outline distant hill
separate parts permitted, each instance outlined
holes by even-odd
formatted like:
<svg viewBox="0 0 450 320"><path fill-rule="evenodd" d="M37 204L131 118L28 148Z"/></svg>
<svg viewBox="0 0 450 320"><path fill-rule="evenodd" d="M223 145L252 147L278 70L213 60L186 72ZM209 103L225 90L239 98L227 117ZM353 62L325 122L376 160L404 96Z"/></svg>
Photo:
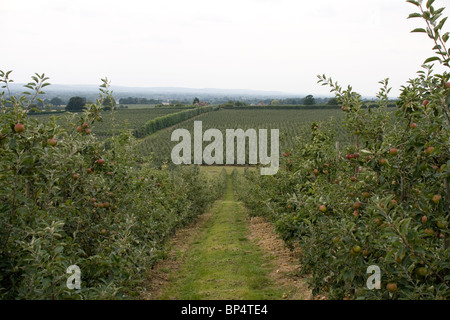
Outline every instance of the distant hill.
<svg viewBox="0 0 450 320"><path fill-rule="evenodd" d="M143 95L167 94L182 95L208 95L231 96L248 96L271 97L303 97L307 94L299 94L276 91L246 90L247 89L228 89L206 88L194 88L172 87L137 87L115 86L111 86L111 90L117 95L123 96L124 94ZM45 92L49 94L64 92L65 93L98 93L99 85L69 85L53 84L46 88ZM24 84L14 83L10 85L11 91L16 93L24 90L23 85Z"/></svg>
<svg viewBox="0 0 450 320"><path fill-rule="evenodd" d="M247 90L243 89L192 88L174 87L139 87L111 86L114 98L118 101L122 98L142 98L151 99L164 102L191 104L195 97L212 104L222 104L231 100L244 102L248 104L256 104L261 103L267 106L273 100L285 101L288 104L292 104L293 99L299 100L304 98L307 94L292 93L277 91ZM52 84L44 89L46 94L44 98L49 100L55 97L62 99L66 103L72 96L80 96L85 98L89 101L94 101L99 95L99 85L72 85ZM10 86L11 93L17 95L24 91L23 84L13 82ZM317 103L325 103L331 96L319 96L314 96Z"/></svg>

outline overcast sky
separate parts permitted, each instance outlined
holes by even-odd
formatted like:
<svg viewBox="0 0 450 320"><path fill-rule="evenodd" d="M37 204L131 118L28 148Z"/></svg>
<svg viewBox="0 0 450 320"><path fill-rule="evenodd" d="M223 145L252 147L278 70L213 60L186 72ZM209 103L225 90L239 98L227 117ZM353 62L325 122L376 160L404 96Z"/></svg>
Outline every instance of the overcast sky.
<svg viewBox="0 0 450 320"><path fill-rule="evenodd" d="M351 84L356 91L364 95L374 96L378 90L380 80L389 76L395 97L400 87L419 70L424 59L432 55L432 42L423 34L411 34L411 29L424 26L420 19L405 19L416 8L404 0L163 0L128 0L124 1L106 0L0 0L0 23L1 33L0 70L14 70L12 76L16 82L25 82L33 72L46 73L54 84L99 84L101 77L107 76L114 85L135 86L163 86L197 88L275 90L295 93L328 94L329 90L317 84L316 75L325 73L345 86ZM446 6L449 0L436 0L436 6Z"/></svg>

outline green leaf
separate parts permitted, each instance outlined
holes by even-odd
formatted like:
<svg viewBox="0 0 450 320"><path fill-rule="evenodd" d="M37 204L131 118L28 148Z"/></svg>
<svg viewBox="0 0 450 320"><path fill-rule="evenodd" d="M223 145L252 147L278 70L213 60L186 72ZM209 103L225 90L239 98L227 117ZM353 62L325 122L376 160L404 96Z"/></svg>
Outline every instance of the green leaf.
<svg viewBox="0 0 450 320"><path fill-rule="evenodd" d="M408 19L413 18L421 18L422 16L422 14L418 13L411 13L408 17Z"/></svg>
<svg viewBox="0 0 450 320"><path fill-rule="evenodd" d="M435 14L430 20L430 21L433 25L434 26L436 22L442 15L443 14Z"/></svg>
<svg viewBox="0 0 450 320"><path fill-rule="evenodd" d="M54 249L54 253L57 254L61 253L64 249L64 247L62 246L58 246Z"/></svg>
<svg viewBox="0 0 450 320"><path fill-rule="evenodd" d="M413 30L412 29L411 33L417 33L421 32L422 33L426 33L426 30L422 28L417 28Z"/></svg>
<svg viewBox="0 0 450 320"><path fill-rule="evenodd" d="M446 42L448 41L450 34L448 31L447 33L445 33L442 37L443 41Z"/></svg>
<svg viewBox="0 0 450 320"><path fill-rule="evenodd" d="M414 0L407 0L406 2L413 4L417 6L420 6L419 2L418 2Z"/></svg>
<svg viewBox="0 0 450 320"><path fill-rule="evenodd" d="M426 4L426 7L429 8L430 8L432 4L433 4L435 0L428 0Z"/></svg>
<svg viewBox="0 0 450 320"><path fill-rule="evenodd" d="M435 31L442 29L442 28L447 20L449 18L447 17L444 18L440 21L438 25L435 29Z"/></svg>
<svg viewBox="0 0 450 320"><path fill-rule="evenodd" d="M400 231L403 236L406 236L409 230L408 231L411 222L411 218L407 218L409 219L405 219L405 222L404 220L400 227Z"/></svg>
<svg viewBox="0 0 450 320"><path fill-rule="evenodd" d="M435 16L437 14L438 14L442 13L445 9L446 8L441 8L434 11Z"/></svg>

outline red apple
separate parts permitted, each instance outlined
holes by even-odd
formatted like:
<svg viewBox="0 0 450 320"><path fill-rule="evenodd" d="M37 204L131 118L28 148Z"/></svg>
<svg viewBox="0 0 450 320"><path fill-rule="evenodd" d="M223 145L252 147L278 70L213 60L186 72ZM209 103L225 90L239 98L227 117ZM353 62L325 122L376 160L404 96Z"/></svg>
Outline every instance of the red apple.
<svg viewBox="0 0 450 320"><path fill-rule="evenodd" d="M397 285L396 283L388 283L386 287L389 292L393 293L397 291L398 290Z"/></svg>
<svg viewBox="0 0 450 320"><path fill-rule="evenodd" d="M428 105L429 101L428 100L424 100L423 102L423 106L426 107Z"/></svg>
<svg viewBox="0 0 450 320"><path fill-rule="evenodd" d="M319 211L324 212L328 211L327 210L327 207L325 205L321 205L320 207L319 205Z"/></svg>
<svg viewBox="0 0 450 320"><path fill-rule="evenodd" d="M19 123L18 123L14 126L14 130L16 133L20 133L24 131L25 129L23 124Z"/></svg>
<svg viewBox="0 0 450 320"><path fill-rule="evenodd" d="M391 155L397 155L398 154L398 150L395 148L391 148L389 152Z"/></svg>
<svg viewBox="0 0 450 320"><path fill-rule="evenodd" d="M51 138L47 140L47 143L51 146L56 146L57 143L55 139Z"/></svg>
<svg viewBox="0 0 450 320"><path fill-rule="evenodd" d="M426 155L429 155L433 152L434 148L433 146L428 146L430 147L427 147L425 151Z"/></svg>

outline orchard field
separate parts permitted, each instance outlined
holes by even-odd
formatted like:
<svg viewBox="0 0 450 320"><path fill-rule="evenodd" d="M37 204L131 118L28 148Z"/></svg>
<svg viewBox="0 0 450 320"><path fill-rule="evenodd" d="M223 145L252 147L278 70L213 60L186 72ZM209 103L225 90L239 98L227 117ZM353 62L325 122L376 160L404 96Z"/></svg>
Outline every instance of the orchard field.
<svg viewBox="0 0 450 320"><path fill-rule="evenodd" d="M129 105L133 107L129 109L115 109L114 112L108 111L103 111L101 114L101 121L96 122L93 128L95 135L101 140L103 140L126 129L132 130L137 129L145 125L146 122L152 119L187 109L175 107L171 108L162 107L156 108L150 105ZM70 126L70 120L60 114L54 115L46 113L48 114L34 114L31 116L41 122L48 122L52 116L58 117L61 126Z"/></svg>
<svg viewBox="0 0 450 320"><path fill-rule="evenodd" d="M162 130L144 138L140 143L139 148L143 155L153 155L156 163L171 162L170 156L172 148L179 142L171 142L171 135L173 130L181 128L186 129L193 135L194 121L201 121L203 132L211 128L219 129L225 138L225 129L243 129L244 131L248 129L279 129L280 133L280 150L286 151L294 148L297 138L303 136L308 130L312 122L329 121L329 125L336 129L337 137L345 144L346 140L341 120L343 116L341 110L325 110L321 109L311 110L278 110L274 109L258 110L243 110L238 108L236 109L221 109L201 115L194 119L179 124L168 130ZM248 153L248 144L245 149Z"/></svg>
<svg viewBox="0 0 450 320"><path fill-rule="evenodd" d="M102 79L99 98L81 113L57 117L29 114L30 109L49 84L45 74L34 74L26 87L28 93L21 96L10 96L11 72L0 72L3 90L0 94L0 299L7 299L240 299L307 299L309 294L288 281L279 286L273 276L288 260L274 260L272 254L287 248L296 253L295 278L307 285L313 298L346 300L363 299L410 299L449 300L450 294L450 72L435 74L432 63L439 63L445 68L450 67L450 51L446 47L450 34L442 31L445 21L441 9L433 8L433 1L411 1L418 12L409 17L424 19L426 27L413 31L427 34L434 44L435 55L427 59L419 72L403 86L395 108L391 108L389 80L381 80L376 107L368 107L351 86L345 88L325 75L318 75L318 83L328 87L339 103L340 109L230 109L213 106L190 108L136 108L114 112L101 110L104 100L112 97L108 79ZM280 129L281 167L274 176L262 176L257 168L183 165L171 165L170 153L177 142L170 142L174 129L185 128L193 135L193 121L202 121L204 131L208 129ZM266 222L284 244L266 256L251 233L254 219ZM170 271L167 286L158 292L154 290L160 280L152 271L171 258L183 264ZM180 250L171 256L170 242L183 230L200 221L204 222L188 241L179 240ZM81 284L74 290L67 285L67 270L74 266L82 270ZM266 229L257 236L272 234ZM138 138L132 134L139 129Z"/></svg>

